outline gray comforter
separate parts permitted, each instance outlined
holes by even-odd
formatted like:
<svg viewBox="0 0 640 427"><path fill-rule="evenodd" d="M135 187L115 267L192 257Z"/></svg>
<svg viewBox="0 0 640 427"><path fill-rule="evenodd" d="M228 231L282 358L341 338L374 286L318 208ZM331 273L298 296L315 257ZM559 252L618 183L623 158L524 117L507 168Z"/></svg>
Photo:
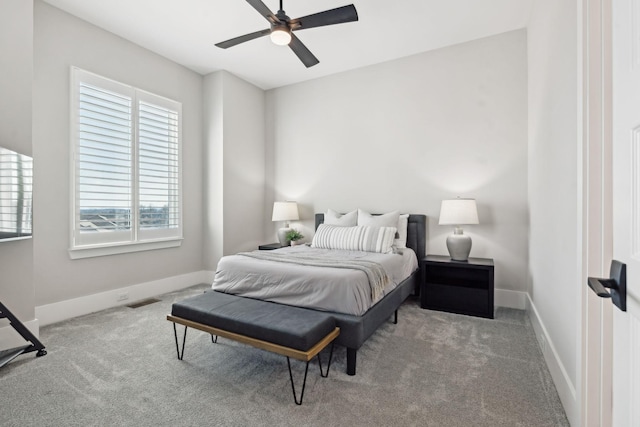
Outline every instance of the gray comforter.
<svg viewBox="0 0 640 427"><path fill-rule="evenodd" d="M258 251L224 257L220 260L212 288L218 291L298 306L355 315L362 315L403 280L418 268L416 254L410 249L403 250L403 254L386 254L352 251L342 251L311 248L304 245L267 252ZM289 255L293 262L282 262L281 257Z"/></svg>

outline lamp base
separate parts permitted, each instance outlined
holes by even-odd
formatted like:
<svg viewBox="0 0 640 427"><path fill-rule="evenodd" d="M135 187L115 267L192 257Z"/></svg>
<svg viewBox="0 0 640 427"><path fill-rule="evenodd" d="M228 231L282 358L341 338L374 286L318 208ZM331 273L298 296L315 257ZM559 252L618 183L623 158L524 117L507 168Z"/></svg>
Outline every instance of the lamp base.
<svg viewBox="0 0 640 427"><path fill-rule="evenodd" d="M279 242L282 246L287 246L289 245L289 241L287 239L286 235L290 230L291 232L291 228L287 227L283 227L283 228L278 229L277 235Z"/></svg>
<svg viewBox="0 0 640 427"><path fill-rule="evenodd" d="M464 235L461 227L456 227L454 230L454 234L448 236L446 242L449 253L452 260L459 261L467 261L472 245L472 241L470 237L466 235Z"/></svg>

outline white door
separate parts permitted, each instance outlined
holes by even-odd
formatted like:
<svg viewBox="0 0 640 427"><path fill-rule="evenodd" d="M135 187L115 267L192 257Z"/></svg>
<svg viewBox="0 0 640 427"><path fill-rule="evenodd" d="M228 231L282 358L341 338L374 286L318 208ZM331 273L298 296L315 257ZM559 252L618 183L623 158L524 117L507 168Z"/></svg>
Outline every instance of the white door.
<svg viewBox="0 0 640 427"><path fill-rule="evenodd" d="M613 388L612 393L613 427L640 426L640 0L612 0L613 39L612 60L612 136L613 153L612 164L613 188L613 258L627 264L627 313L613 308Z"/></svg>

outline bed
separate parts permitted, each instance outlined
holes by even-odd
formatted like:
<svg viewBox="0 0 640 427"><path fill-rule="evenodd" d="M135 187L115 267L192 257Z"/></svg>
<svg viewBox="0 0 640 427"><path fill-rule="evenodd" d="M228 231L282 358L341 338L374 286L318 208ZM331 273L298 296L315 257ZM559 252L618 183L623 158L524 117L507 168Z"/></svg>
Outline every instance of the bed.
<svg viewBox="0 0 640 427"><path fill-rule="evenodd" d="M217 291L320 311L330 313L341 331L335 343L347 347L347 374L355 376L357 351L382 323L393 317L397 322L397 309L412 294L417 294L420 275L419 262L425 255L426 215L408 215L406 247L411 250L405 250L388 258L400 259L414 257L415 261L409 272L406 266L412 263L401 262L398 266L390 266L378 253L359 257L384 265L385 270L390 272L390 282L379 288L379 293L369 292L369 298L359 282L371 277L371 273L364 274L347 266L343 268L305 265L284 265L275 258L279 256L291 256L297 254L306 260L307 253L318 252L309 246L286 248L275 251L260 251L223 257L220 261L212 288ZM314 290L313 294L299 295L302 289L309 289L307 285L320 269L324 275L323 286ZM355 299L350 299L340 293L345 291L339 284L338 275L347 277L350 284L355 286ZM324 213L315 215L316 231L324 222ZM291 279L291 275L297 275L299 279Z"/></svg>

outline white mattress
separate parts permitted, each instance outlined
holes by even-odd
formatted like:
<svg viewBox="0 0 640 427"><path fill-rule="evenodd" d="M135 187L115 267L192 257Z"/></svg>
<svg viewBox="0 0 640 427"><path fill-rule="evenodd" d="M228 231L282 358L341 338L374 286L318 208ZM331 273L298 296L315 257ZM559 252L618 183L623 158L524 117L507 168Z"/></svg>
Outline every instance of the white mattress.
<svg viewBox="0 0 640 427"><path fill-rule="evenodd" d="M366 274L362 271L342 268L308 266L256 259L240 255L225 256L219 262L212 288L218 291L291 305L360 316L408 277L418 268L417 257L412 249L403 249L403 254L385 254L366 252L333 250L312 248L305 245L277 249L278 253L299 252L321 256L328 254L345 259L364 259L381 264L391 280L384 290L383 295L376 300L372 298L371 288Z"/></svg>

